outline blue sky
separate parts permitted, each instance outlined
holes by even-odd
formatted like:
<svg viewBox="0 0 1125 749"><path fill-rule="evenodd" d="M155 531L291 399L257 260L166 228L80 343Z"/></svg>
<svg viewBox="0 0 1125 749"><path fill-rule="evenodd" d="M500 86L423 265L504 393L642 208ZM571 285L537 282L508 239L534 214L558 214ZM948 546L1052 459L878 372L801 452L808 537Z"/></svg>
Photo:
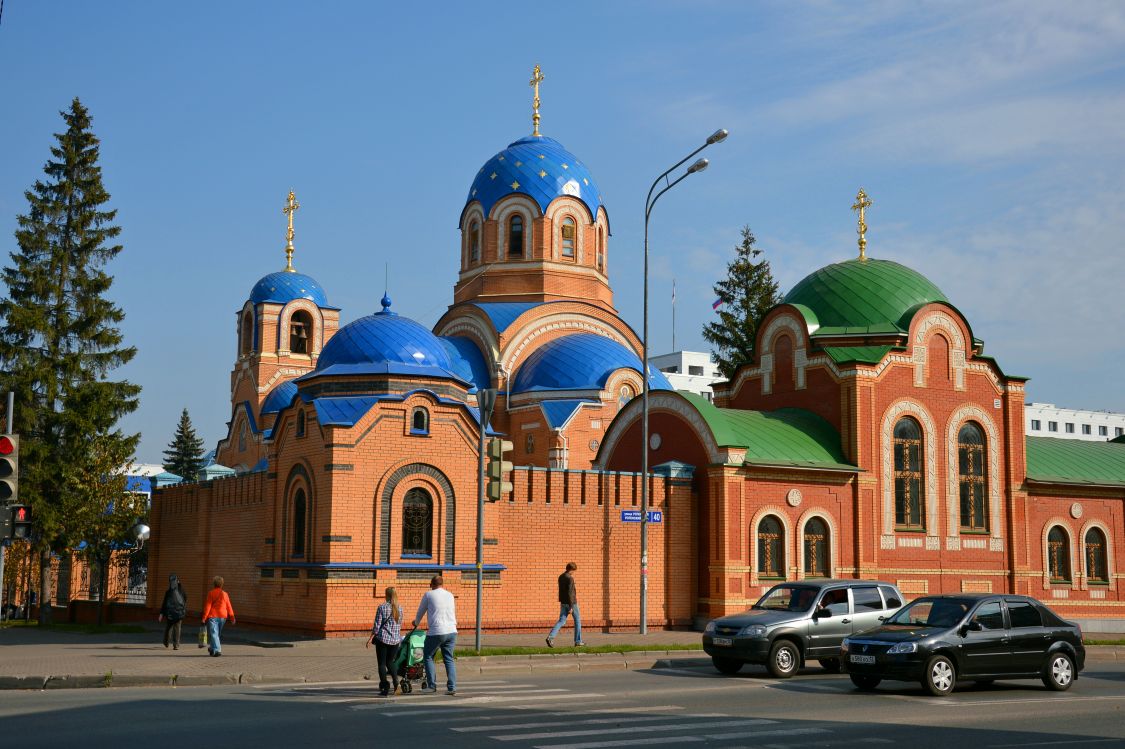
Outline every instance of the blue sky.
<svg viewBox="0 0 1125 749"><path fill-rule="evenodd" d="M157 462L185 405L210 446L224 434L229 412L229 373L235 357L235 315L258 277L284 266L284 198L291 187L299 198L295 266L318 279L346 322L378 309L386 263L396 310L431 326L451 301L458 254L456 223L475 171L498 150L530 131L530 69L543 65L542 130L576 153L595 174L612 222L609 265L617 306L626 320L640 328L642 203L651 180L721 126L732 131L728 141L707 150L713 164L663 197L652 222L652 350L671 348L670 284L677 279L677 348L706 350L700 332L743 223L752 226L784 291L817 267L855 255L855 218L849 208L860 185L876 203L868 213L870 256L901 261L930 277L962 311L1006 371L1030 376L1029 400L1125 412L1123 318L1125 211L1125 5L1109 2L918 3L646 2L528 4L38 2L7 0L0 26L0 251L14 250L15 217L27 209L23 191L39 178L63 110L76 94L91 110L125 250L113 266L113 296L126 312L124 333L139 355L118 373L143 386L141 407L122 426L144 433L138 459Z"/></svg>

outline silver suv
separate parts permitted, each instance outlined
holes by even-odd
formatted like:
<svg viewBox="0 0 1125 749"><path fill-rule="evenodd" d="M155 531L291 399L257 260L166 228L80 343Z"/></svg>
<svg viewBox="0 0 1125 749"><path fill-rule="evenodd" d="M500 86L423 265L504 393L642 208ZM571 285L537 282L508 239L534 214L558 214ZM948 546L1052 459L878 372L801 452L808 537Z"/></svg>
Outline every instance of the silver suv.
<svg viewBox="0 0 1125 749"><path fill-rule="evenodd" d="M869 580L828 580L788 582L773 587L748 611L713 620L707 624L703 637L704 650L710 655L716 668L724 674L736 674L745 663L764 664L773 676L783 678L791 677L808 660L817 659L827 671L836 672L840 669L839 655L841 642L845 637L877 627L903 605L903 597L897 587L889 583Z"/></svg>

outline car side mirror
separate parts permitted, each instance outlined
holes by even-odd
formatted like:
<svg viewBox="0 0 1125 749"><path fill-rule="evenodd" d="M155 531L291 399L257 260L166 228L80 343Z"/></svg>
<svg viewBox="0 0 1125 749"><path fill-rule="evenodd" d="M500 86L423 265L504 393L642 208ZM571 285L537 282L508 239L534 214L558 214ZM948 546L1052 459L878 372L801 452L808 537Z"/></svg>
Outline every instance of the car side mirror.
<svg viewBox="0 0 1125 749"><path fill-rule="evenodd" d="M960 636L965 637L970 630L974 632L978 631L982 631L983 627L978 621L971 621L961 626L959 632Z"/></svg>
<svg viewBox="0 0 1125 749"><path fill-rule="evenodd" d="M832 615L830 610L826 608L818 608L816 615L817 618L830 618Z"/></svg>

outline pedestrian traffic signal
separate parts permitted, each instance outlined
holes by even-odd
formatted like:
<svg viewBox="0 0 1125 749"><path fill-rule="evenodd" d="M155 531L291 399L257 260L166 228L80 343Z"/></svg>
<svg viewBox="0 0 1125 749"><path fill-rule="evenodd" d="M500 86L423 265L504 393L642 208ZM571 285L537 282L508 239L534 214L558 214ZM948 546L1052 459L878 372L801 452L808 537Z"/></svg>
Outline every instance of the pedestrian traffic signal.
<svg viewBox="0 0 1125 749"><path fill-rule="evenodd" d="M493 438L488 442L487 449L489 460L486 472L488 479L486 494L490 501L498 501L505 494L509 493L513 490L513 486L508 480L508 475L514 466L511 462L504 460L505 454L513 450L513 442L497 438Z"/></svg>
<svg viewBox="0 0 1125 749"><path fill-rule="evenodd" d="M12 538L25 539L31 538L31 507L24 505L14 505L9 508L12 516L13 529Z"/></svg>
<svg viewBox="0 0 1125 749"><path fill-rule="evenodd" d="M0 439L0 503L11 504L18 502L18 476L19 436L12 434L1 434Z"/></svg>

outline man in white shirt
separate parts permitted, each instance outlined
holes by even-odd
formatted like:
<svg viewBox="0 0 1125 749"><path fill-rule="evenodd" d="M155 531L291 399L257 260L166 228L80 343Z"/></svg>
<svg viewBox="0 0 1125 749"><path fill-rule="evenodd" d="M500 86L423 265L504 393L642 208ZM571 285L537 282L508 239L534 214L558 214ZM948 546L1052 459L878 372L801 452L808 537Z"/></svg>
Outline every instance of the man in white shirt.
<svg viewBox="0 0 1125 749"><path fill-rule="evenodd" d="M424 646L424 663L426 682L421 691L431 693L436 692L436 668L434 660L435 651L440 647L447 676L447 695L456 695L456 670L453 656L457 631L454 595L443 588L443 578L436 574L431 580L431 590L422 596L413 624L416 629L425 616L428 628Z"/></svg>

